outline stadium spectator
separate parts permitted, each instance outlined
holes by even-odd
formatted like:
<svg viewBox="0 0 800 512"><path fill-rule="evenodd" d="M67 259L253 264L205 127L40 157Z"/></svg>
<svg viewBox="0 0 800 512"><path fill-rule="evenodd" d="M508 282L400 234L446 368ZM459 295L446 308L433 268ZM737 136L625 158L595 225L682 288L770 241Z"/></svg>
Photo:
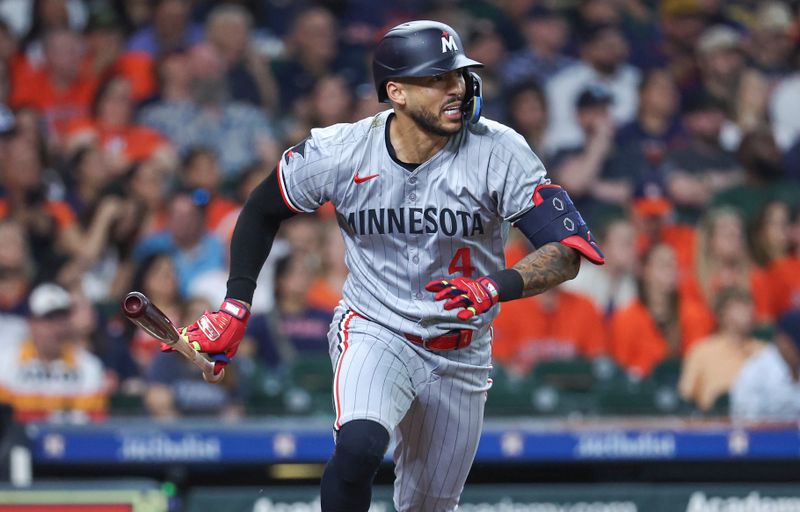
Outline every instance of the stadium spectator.
<svg viewBox="0 0 800 512"><path fill-rule="evenodd" d="M507 87L514 86L520 83L533 81L544 84L561 71L576 63L575 59L566 55L566 47L570 37L570 27L562 12L550 8L542 5L536 5L529 10L522 23L522 30L525 44L523 48L509 55L503 66L503 81Z"/></svg>
<svg viewBox="0 0 800 512"><path fill-rule="evenodd" d="M6 196L0 199L0 219L8 218L17 220L23 225L31 245L32 255L40 270L53 272L48 276L52 278L65 257L77 252L81 245L83 238L73 212L66 202L49 198L47 189L43 177L43 166L42 157L34 146L22 137L15 137L9 142L8 155L3 167L2 185Z"/></svg>
<svg viewBox="0 0 800 512"><path fill-rule="evenodd" d="M551 122L548 133L548 141L555 150L581 143L584 137L577 122L575 112L578 98L587 87L599 84L605 86L610 93L610 111L615 124L622 125L634 119L638 103L637 89L640 79L639 70L627 64L628 44L617 27L612 25L591 26L581 33L580 54L581 61L568 67L549 80L546 87Z"/></svg>
<svg viewBox="0 0 800 512"><path fill-rule="evenodd" d="M23 227L15 221L6 220L0 222L0 240L4 240L0 247L0 332L2 333L4 346L10 346L19 341L27 335L28 297L34 281L36 269L33 263Z"/></svg>
<svg viewBox="0 0 800 512"><path fill-rule="evenodd" d="M341 75L329 74L318 78L313 87L307 103L302 104L308 108L296 108L295 113L295 122L290 126L285 128L287 145L292 145L306 138L311 129L322 126L329 126L333 124L349 121L353 112L354 100L353 95L345 79Z"/></svg>
<svg viewBox="0 0 800 512"><path fill-rule="evenodd" d="M763 421L796 421L800 416L800 310L793 310L785 313L778 319L775 343L769 345L746 361L733 384L730 393L731 416L738 420Z"/></svg>
<svg viewBox="0 0 800 512"><path fill-rule="evenodd" d="M227 83L232 100L250 103L273 111L277 108L278 94L278 87L263 56L251 44L253 19L251 15L244 7L234 4L224 4L215 8L209 13L206 23L206 36L209 43L216 47L225 62Z"/></svg>
<svg viewBox="0 0 800 512"><path fill-rule="evenodd" d="M87 60L93 74L102 82L115 75L123 76L130 83L132 100L139 102L153 95L156 89L156 81L153 58L147 53L142 51L128 51L125 47L125 29L123 21L117 11L108 4L99 3L91 9L88 22L85 31L85 40L87 48Z"/></svg>
<svg viewBox="0 0 800 512"><path fill-rule="evenodd" d="M751 224L765 204L773 200L782 200L792 205L800 205L800 183L786 182L780 153L775 140L769 129L761 127L745 135L741 142L737 154L738 161L745 170L743 182L731 186L718 192L712 199L711 206L732 206L742 213L747 224Z"/></svg>
<svg viewBox="0 0 800 512"><path fill-rule="evenodd" d="M142 28L132 35L128 43L128 50L145 52L155 59L177 49L189 47L198 43L203 39L203 28L191 21L190 13L191 6L189 0L155 0L152 13L152 23Z"/></svg>
<svg viewBox="0 0 800 512"><path fill-rule="evenodd" d="M745 290L737 288L725 288L716 296L715 313L718 320L718 328L713 334L697 342L684 357L678 388L681 395L685 400L695 403L700 410L707 411L713 407L718 398L729 393L732 385L745 362L765 347L763 342L752 337L751 332L754 326L754 308L750 293Z"/></svg>
<svg viewBox="0 0 800 512"><path fill-rule="evenodd" d="M225 249L219 239L207 230L205 220L207 213L208 202L210 198L208 192L203 189L179 191L171 197L166 229L145 238L138 244L134 251L134 258L139 261L154 253L165 252L170 255L175 266L178 284L181 295L186 296L193 279L205 272L222 268L225 260Z"/></svg>
<svg viewBox="0 0 800 512"><path fill-rule="evenodd" d="M549 171L554 181L562 185L569 193L577 208L589 218L598 219L612 212L616 213L630 197L630 184L618 179L606 179L605 171L612 154L615 129L611 116L609 105L612 99L608 91L602 86L595 85L589 87L578 96L576 103L577 118L580 128L585 135L583 142L572 148L563 148L552 157Z"/></svg>
<svg viewBox="0 0 800 512"><path fill-rule="evenodd" d="M268 258L258 277L257 284L257 292L254 297L251 311L254 315L271 311L274 305L274 293L273 277L275 261L289 253L288 244L284 238L278 238L275 242ZM214 304L224 299L225 284L228 277L226 268L210 272L206 272L196 278L189 290L189 297L202 296ZM272 169L272 165L268 165L262 162L256 162L244 171L236 189L235 197L240 204L244 204L253 189L267 177ZM222 219L214 233L228 246L236 221L242 207L237 207ZM310 225L314 223L310 217Z"/></svg>
<svg viewBox="0 0 800 512"><path fill-rule="evenodd" d="M104 190L114 178L103 151L93 144L89 144L77 148L65 166L65 180L67 188L65 199L76 214L78 219L85 227L88 223L103 196Z"/></svg>
<svg viewBox="0 0 800 512"><path fill-rule="evenodd" d="M11 106L15 108L24 107L33 107L42 113L47 124L48 137L58 141L72 121L88 115L93 96L97 85L97 80L86 66L81 65L84 55L83 43L80 35L66 29L56 29L46 34L44 41L44 64L37 69L30 65L17 71L12 82Z"/></svg>
<svg viewBox="0 0 800 512"><path fill-rule="evenodd" d="M338 224L332 220L325 222L323 229L324 241L322 247L323 252L321 273L313 282L309 289L307 297L309 306L326 311L333 311L341 299L343 286L348 273L348 268L345 262L345 245L344 240L339 231Z"/></svg>
<svg viewBox="0 0 800 512"><path fill-rule="evenodd" d="M202 145L213 148L218 156L225 179L235 179L243 169L257 159L275 163L279 156L276 149L269 120L261 110L251 105L230 101L225 75L224 62L216 49L205 42L190 49L188 67L173 56L170 63L173 67L167 70L162 66L162 72L172 73L172 97L165 96L162 100L143 109L140 116L141 123L159 131L175 145L180 155L184 155L193 146ZM189 87L190 97L181 97Z"/></svg>
<svg viewBox="0 0 800 512"><path fill-rule="evenodd" d="M796 71L782 80L775 87L769 100L769 117L772 123L773 132L779 147L783 151L788 151L794 144L800 144L800 102L795 101L800 93L800 71Z"/></svg>
<svg viewBox="0 0 800 512"><path fill-rule="evenodd" d="M0 401L10 404L18 421L62 421L81 422L104 419L106 412L106 393L102 363L97 357L74 343L70 312L72 307L72 301L67 291L52 283L45 283L36 287L31 293L29 302L30 314L29 322L30 335L28 339L6 348L6 353L0 360Z"/></svg>
<svg viewBox="0 0 800 512"><path fill-rule="evenodd" d="M639 184L634 191L631 207L631 216L637 231L636 253L640 262L651 248L660 243L664 243L672 248L675 254L679 269L679 279L683 279L687 275L692 273L694 268L696 233L695 226L676 222L674 210L672 204L667 197L663 186L658 180L649 180Z"/></svg>
<svg viewBox="0 0 800 512"><path fill-rule="evenodd" d="M505 93L505 109L508 125L523 136L540 159L547 165L551 155L545 137L548 121L547 105L543 90L537 82L531 81L519 82Z"/></svg>
<svg viewBox="0 0 800 512"><path fill-rule="evenodd" d="M700 82L694 92L703 91L721 105L724 112L730 115L735 111L737 92L741 78L746 66L743 53L741 34L731 27L719 24L708 28L697 41L697 53L700 75Z"/></svg>
<svg viewBox="0 0 800 512"><path fill-rule="evenodd" d="M274 281L275 307L270 313L252 317L248 327L248 334L256 340L258 360L269 367L277 367L288 364L297 358L316 354L324 356L328 354L329 346L327 339L331 310L314 307L308 303L307 295L312 282L314 273L307 265L305 258L290 254L276 261Z"/></svg>
<svg viewBox="0 0 800 512"><path fill-rule="evenodd" d="M706 28L708 19L701 2L678 0L665 0L660 3L658 11L658 29L663 33L658 49L661 58L681 90L690 86L696 79L697 70L695 49L698 40Z"/></svg>
<svg viewBox="0 0 800 512"><path fill-rule="evenodd" d="M374 86L370 83L362 83L356 87L355 92L354 107L350 119L353 121L373 116L382 111L389 108L388 104L380 103ZM800 177L800 172L797 173Z"/></svg>
<svg viewBox="0 0 800 512"><path fill-rule="evenodd" d="M23 34L20 46L25 59L34 67L38 68L41 64L43 59L43 40L47 37L47 33L54 30L69 29L77 31L81 29L86 17L86 11L84 3L80 0L30 0L19 2L14 7L13 0L2 4L10 4L7 8L5 19L11 20L17 33Z"/></svg>
<svg viewBox="0 0 800 512"><path fill-rule="evenodd" d="M313 274L318 272L322 265L322 245L323 235L322 226L317 218L309 216L296 216L281 224L281 231L288 245L290 252L306 260L306 264Z"/></svg>
<svg viewBox="0 0 800 512"><path fill-rule="evenodd" d="M589 298L558 287L533 297L504 304L500 314L494 323L495 335L492 353L493 359L501 363L504 368L517 375L525 375L534 369L537 363L543 361L571 359L580 356L593 358L607 353L606 342L606 330L602 317Z"/></svg>
<svg viewBox="0 0 800 512"><path fill-rule="evenodd" d="M741 75L736 92L733 109L724 122L720 134L721 145L728 150L735 151L739 146L744 135L760 128L768 122L769 83L762 73L754 69L746 69Z"/></svg>
<svg viewBox="0 0 800 512"><path fill-rule="evenodd" d="M787 256L774 260L767 269L767 282L763 291L767 293L768 297L767 303L770 317L774 318L792 309L800 309L800 209L795 209L792 216L789 232L791 252Z"/></svg>
<svg viewBox="0 0 800 512"><path fill-rule="evenodd" d="M336 20L326 8L319 6L311 6L300 10L292 20L290 29L284 40L286 50L285 55L272 61L272 70L280 90L280 106L283 114L307 111L309 98L316 81L327 74L339 73L346 77L348 83L361 83L363 79L363 71L359 72L346 62L339 50L339 37Z"/></svg>
<svg viewBox="0 0 800 512"><path fill-rule="evenodd" d="M220 190L222 183L222 177L217 156L212 149L201 146L196 146L189 149L183 160L180 175L180 181L185 188L192 189L203 189L209 192L210 199L206 211L206 228L210 231L215 231L222 220L231 212L239 207L238 203L221 195Z"/></svg>
<svg viewBox="0 0 800 512"><path fill-rule="evenodd" d="M800 137L784 154L783 157L784 162L786 179L791 182L796 183L800 182Z"/></svg>
<svg viewBox="0 0 800 512"><path fill-rule="evenodd" d="M484 65L480 72L482 84L482 116L503 122L506 118L506 112L504 108L504 95L506 87L502 75L502 71L507 58L507 52L501 35L495 22L489 19L480 19L472 23L471 29L464 42L467 54ZM359 117L354 116L353 119L363 119L365 116Z"/></svg>
<svg viewBox="0 0 800 512"><path fill-rule="evenodd" d="M119 314L114 314L107 322L104 335L108 338L106 364L117 389L125 394L143 394L145 387L144 377L159 352L159 342ZM168 253L154 253L142 260L136 268L127 290L141 291L169 317L175 320L180 318L182 304L179 293L175 271L175 267Z"/></svg>
<svg viewBox="0 0 800 512"><path fill-rule="evenodd" d="M658 180L661 166L668 151L675 143L681 132L677 114L679 110L679 94L674 80L664 68L654 68L645 73L639 86L639 105L636 118L617 130L615 138L615 152L608 165L607 174L618 179L622 179L633 185L648 181Z"/></svg>
<svg viewBox="0 0 800 512"><path fill-rule="evenodd" d="M608 320L616 310L627 307L637 296L636 278L638 262L636 246L637 234L633 224L628 218L621 218L610 221L603 229L598 238L606 257L605 264L601 266L583 265L576 278L563 284L562 288L592 299L597 310Z"/></svg>
<svg viewBox="0 0 800 512"><path fill-rule="evenodd" d="M724 118L723 107L717 100L703 92L685 98L683 109L683 123L686 133L685 140L667 154L662 170L668 192L680 221L695 223L709 204L714 194L741 181L743 174L733 155L720 146L720 132Z"/></svg>
<svg viewBox="0 0 800 512"><path fill-rule="evenodd" d="M764 205L755 220L750 231L749 245L755 264L762 268L767 268L772 264L789 256L791 250L790 227L792 211L790 205L783 201L775 200Z"/></svg>
<svg viewBox="0 0 800 512"><path fill-rule="evenodd" d="M175 153L169 142L156 131L150 128L134 124L132 89L131 84L124 76L112 76L98 86L93 99L89 117L73 121L67 128L66 143L68 150L81 146L94 143L102 148L113 173L119 175L133 163L151 159L167 170L175 165Z"/></svg>
<svg viewBox="0 0 800 512"><path fill-rule="evenodd" d="M639 297L624 308L618 309L611 318L609 330L609 352L619 365L633 377L640 378L648 376L656 365L668 358L682 357L700 339L712 332L714 325L702 311L698 314L693 304L678 288L678 268L675 253L667 244L657 244L644 256L639 284Z"/></svg>
<svg viewBox="0 0 800 512"><path fill-rule="evenodd" d="M771 270L783 264L790 255L791 247L790 235L791 209L787 203L780 201L771 201L764 206L751 227L748 238L750 251L756 266L753 270L752 287L757 309L756 313L759 320L765 323L772 323L778 315L778 307L774 303L774 290L779 289L784 285L772 282Z"/></svg>
<svg viewBox="0 0 800 512"><path fill-rule="evenodd" d="M789 74L792 70L791 61L792 55L795 49L790 31L793 25L792 12L786 3L782 1L769 0L764 2L759 2L755 8L754 18L749 28L749 39L744 43L749 59L758 70L766 74L769 79L773 82Z"/></svg>
<svg viewBox="0 0 800 512"><path fill-rule="evenodd" d="M147 385L144 400L145 406L150 415L160 420L169 420L182 417L214 415L230 421L243 415L243 391L237 384L234 374L236 370L235 363L226 369L228 376L219 384L210 384L204 381L201 372L186 358L174 353L160 352L146 371L146 381ZM188 325L195 318L203 315L203 312L213 308L212 304L200 299L193 299L183 306L179 320L180 325Z"/></svg>

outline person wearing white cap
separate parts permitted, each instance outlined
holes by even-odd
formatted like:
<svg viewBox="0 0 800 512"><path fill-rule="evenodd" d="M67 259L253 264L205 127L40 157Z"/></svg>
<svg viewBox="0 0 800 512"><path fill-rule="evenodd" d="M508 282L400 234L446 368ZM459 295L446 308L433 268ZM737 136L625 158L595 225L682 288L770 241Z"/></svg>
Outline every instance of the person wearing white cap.
<svg viewBox="0 0 800 512"><path fill-rule="evenodd" d="M72 329L71 317L72 299L67 291L54 283L43 283L34 288L29 299L29 319L30 337L22 342L7 348L4 357L0 358L0 402L10 403L17 421L33 421L54 420L80 422L105 418L106 396L102 363L96 356L71 343Z"/></svg>

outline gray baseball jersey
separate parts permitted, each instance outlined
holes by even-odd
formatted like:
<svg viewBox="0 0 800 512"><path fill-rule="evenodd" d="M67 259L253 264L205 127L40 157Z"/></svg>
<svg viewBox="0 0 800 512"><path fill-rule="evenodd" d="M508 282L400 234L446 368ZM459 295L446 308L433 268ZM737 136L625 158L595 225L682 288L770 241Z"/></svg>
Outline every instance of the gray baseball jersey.
<svg viewBox="0 0 800 512"><path fill-rule="evenodd" d="M427 338L437 336L448 330L468 328L484 332L498 312L497 308L466 323L456 318L457 311L446 312L423 287L432 279L461 276L478 277L504 268L504 246L509 226L508 221L532 208L534 188L545 180L545 168L521 135L501 124L486 119L462 129L433 157L410 172L393 160L387 150L385 128L389 110L352 124L340 124L313 130L307 140L284 153L278 168L279 178L286 203L295 211L311 212L329 200L335 207L346 245L346 262L350 272L343 290L343 301L355 311L394 330Z"/></svg>
<svg viewBox="0 0 800 512"><path fill-rule="evenodd" d="M369 419L384 425L397 440L395 502L397 510L432 511L455 509L477 447L491 366L491 323L500 307L465 322L456 318L458 310L448 311L423 287L433 279L461 276L478 277L504 268L504 249L510 221L532 208L534 189L546 180L544 166L519 134L489 119L461 128L436 155L410 172L391 157L387 144L387 120L391 110L361 121L312 130L310 137L284 153L277 169L283 200L295 212L311 212L329 200L334 205L346 248L346 263L350 271L329 332L329 349L334 370L333 395L336 428L353 419ZM455 328L474 330L471 346L450 352L430 352L406 340L404 333L430 339Z"/></svg>

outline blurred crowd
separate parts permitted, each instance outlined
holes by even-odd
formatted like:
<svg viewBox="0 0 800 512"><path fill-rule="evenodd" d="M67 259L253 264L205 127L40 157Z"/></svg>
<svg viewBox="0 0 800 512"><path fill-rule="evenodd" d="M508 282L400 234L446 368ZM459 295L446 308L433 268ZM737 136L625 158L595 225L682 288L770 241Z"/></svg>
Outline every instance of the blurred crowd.
<svg viewBox="0 0 800 512"><path fill-rule="evenodd" d="M247 336L222 387L207 385L182 358L158 352L158 344L119 315L119 299L129 290L141 290L181 326L219 305L225 292L229 240L240 208L252 189L271 172L283 151L302 140L313 127L359 120L388 107L378 102L370 71L370 49L387 29L408 19L437 19L459 30L470 58L483 62L484 114L519 131L546 165L550 178L567 189L608 257L604 267L584 265L576 280L536 297L503 304L494 339L495 361L511 378L524 379L548 361L609 360L631 382L644 382L665 363L679 361L678 394L702 412L728 396L733 415L752 418L800 418L800 2L784 0L404 0L400 1L4 0L0 5L0 361L0 402L10 403L20 420L96 421L109 415L109 401L132 398L141 411L164 418L210 413L232 418L247 414L254 387L262 389L301 361L328 357L327 330L347 273L335 212L329 208L285 222L261 277ZM506 253L509 267L532 249L513 229Z"/></svg>

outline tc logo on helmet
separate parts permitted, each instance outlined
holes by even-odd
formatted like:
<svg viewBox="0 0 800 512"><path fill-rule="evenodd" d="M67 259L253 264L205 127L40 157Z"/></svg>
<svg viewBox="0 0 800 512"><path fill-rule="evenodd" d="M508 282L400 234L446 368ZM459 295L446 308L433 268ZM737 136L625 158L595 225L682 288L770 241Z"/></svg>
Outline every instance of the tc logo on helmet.
<svg viewBox="0 0 800 512"><path fill-rule="evenodd" d="M457 51L458 49L455 42L453 35L450 35L447 31L443 31L441 37L442 49L442 53L446 53L448 51Z"/></svg>

